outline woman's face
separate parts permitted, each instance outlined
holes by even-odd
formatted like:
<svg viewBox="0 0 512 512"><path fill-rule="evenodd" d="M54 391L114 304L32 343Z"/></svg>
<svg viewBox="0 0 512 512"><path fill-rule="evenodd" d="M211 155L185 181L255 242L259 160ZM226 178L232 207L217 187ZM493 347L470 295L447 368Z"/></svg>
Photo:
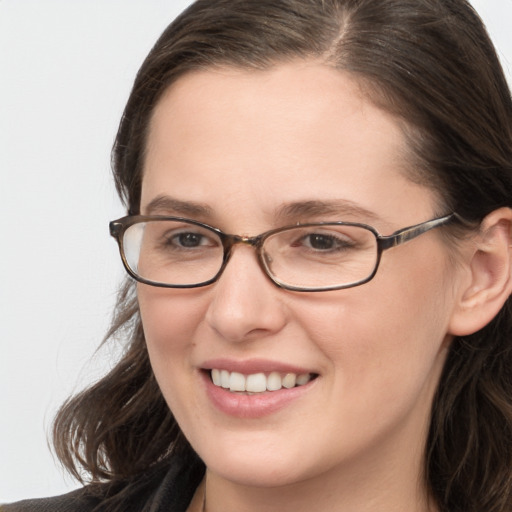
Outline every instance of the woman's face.
<svg viewBox="0 0 512 512"><path fill-rule="evenodd" d="M277 288L262 272L252 247L237 244L222 277L213 285L195 289L163 289L139 284L138 291L142 319L152 366L164 396L187 438L213 473L231 481L253 485L276 486L346 471L413 475L419 473L432 399L446 355L457 274L437 229L384 253L377 276L367 284L349 289L316 293L292 292ZM351 77L317 63L297 62L277 66L267 71L246 71L227 68L189 73L170 88L157 107L152 120L142 188L141 213L175 215L203 221L228 233L252 236L277 227L315 221L352 221L370 224L384 235L434 217L435 194L405 177L409 170L404 139L397 120L369 103ZM212 383L211 369L244 374L305 374L311 379L303 386L250 394L227 390Z"/></svg>

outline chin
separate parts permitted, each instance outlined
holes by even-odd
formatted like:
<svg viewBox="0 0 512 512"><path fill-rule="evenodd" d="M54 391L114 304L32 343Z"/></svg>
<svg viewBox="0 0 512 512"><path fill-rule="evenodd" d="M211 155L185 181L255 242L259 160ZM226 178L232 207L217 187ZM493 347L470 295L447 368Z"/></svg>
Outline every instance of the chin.
<svg viewBox="0 0 512 512"><path fill-rule="evenodd" d="M238 485L252 487L266 487L271 488L287 486L303 479L295 472L290 472L291 464L284 464L277 466L269 461L266 465L259 462L251 461L243 462L239 460L234 460L223 464L215 463L207 465L208 470L222 478Z"/></svg>
<svg viewBox="0 0 512 512"><path fill-rule="evenodd" d="M316 472L322 472L322 468L316 467L319 461L312 461L308 464L304 451L304 443L300 443L296 446L286 446L282 438L280 443L274 438L262 440L262 434L258 436L243 436L244 439L239 438L236 443L222 443L222 439L217 439L213 445L207 446L198 446L197 452L205 463L209 471L224 479L240 485L255 487L278 487L290 485L309 478L313 477Z"/></svg>

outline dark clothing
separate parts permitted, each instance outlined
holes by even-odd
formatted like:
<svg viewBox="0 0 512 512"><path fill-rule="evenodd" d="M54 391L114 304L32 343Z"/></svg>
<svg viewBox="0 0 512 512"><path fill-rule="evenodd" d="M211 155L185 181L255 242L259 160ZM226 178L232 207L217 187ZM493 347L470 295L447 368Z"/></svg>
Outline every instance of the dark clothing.
<svg viewBox="0 0 512 512"><path fill-rule="evenodd" d="M204 465L197 457L184 459L173 457L172 461L161 464L147 473L132 480L115 484L93 484L60 496L48 498L26 500L12 504L0 506L0 512L185 512L196 490L204 475Z"/></svg>

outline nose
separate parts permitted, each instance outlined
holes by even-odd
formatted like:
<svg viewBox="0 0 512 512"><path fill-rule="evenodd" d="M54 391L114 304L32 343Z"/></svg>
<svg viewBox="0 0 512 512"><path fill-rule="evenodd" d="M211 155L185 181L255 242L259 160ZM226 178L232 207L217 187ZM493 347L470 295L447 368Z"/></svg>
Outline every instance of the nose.
<svg viewBox="0 0 512 512"><path fill-rule="evenodd" d="M258 263L254 248L244 245L234 247L229 261L218 281L213 285L212 298L206 313L206 321L217 334L227 341L238 342L272 335L280 331L286 325L286 309L281 296L284 292L275 286L264 273Z"/></svg>

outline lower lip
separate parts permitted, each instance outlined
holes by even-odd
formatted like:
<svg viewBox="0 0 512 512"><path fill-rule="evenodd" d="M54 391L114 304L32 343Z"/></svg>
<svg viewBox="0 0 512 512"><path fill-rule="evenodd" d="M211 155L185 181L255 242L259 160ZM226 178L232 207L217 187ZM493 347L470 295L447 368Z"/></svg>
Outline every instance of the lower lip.
<svg viewBox="0 0 512 512"><path fill-rule="evenodd" d="M316 379L311 380L308 384L289 389L283 388L281 390L250 395L241 393L231 392L224 388L214 385L211 380L209 372L202 371L201 373L206 386L206 391L207 395L216 408L225 414L236 417L241 418L253 419L267 416L276 412L286 407L303 396L309 391L316 381Z"/></svg>

